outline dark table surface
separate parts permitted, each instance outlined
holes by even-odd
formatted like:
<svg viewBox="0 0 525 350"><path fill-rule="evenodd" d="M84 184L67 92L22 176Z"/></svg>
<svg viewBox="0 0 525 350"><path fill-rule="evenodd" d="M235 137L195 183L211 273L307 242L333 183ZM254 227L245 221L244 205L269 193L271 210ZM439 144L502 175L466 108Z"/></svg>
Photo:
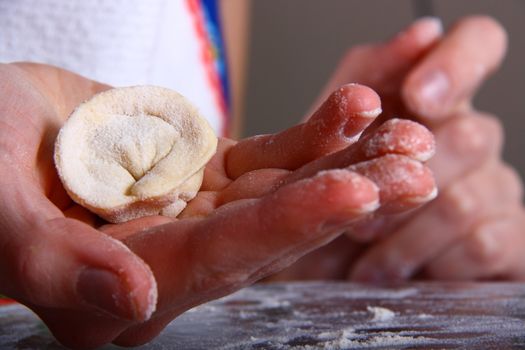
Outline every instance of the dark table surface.
<svg viewBox="0 0 525 350"><path fill-rule="evenodd" d="M171 323L159 337L140 349L518 349L525 348L525 284L509 283L411 283L385 287L378 287L349 283L315 282L316 283L261 284L189 311ZM43 325L31 312L18 304L0 308L0 349L61 349ZM113 346L108 346L103 349L118 349Z"/></svg>

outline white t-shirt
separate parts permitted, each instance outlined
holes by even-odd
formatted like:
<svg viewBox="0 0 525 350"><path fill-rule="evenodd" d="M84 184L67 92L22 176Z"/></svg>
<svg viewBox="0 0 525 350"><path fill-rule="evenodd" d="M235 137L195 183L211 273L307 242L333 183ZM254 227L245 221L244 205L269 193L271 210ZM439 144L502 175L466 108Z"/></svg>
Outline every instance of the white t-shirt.
<svg viewBox="0 0 525 350"><path fill-rule="evenodd" d="M50 64L65 68L90 78L116 86L151 84L171 88L183 94L197 106L219 135L226 134L227 116L227 103L225 95L220 86L220 79L214 65L203 5L200 0L92 0L82 1L60 0L0 0L0 62L30 61Z"/></svg>

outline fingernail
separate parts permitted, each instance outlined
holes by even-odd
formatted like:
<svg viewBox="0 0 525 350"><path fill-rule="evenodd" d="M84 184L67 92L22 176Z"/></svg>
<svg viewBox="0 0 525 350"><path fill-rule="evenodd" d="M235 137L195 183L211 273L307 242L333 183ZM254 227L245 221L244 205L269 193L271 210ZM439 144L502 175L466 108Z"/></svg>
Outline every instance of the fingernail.
<svg viewBox="0 0 525 350"><path fill-rule="evenodd" d="M372 213L380 207L379 199L377 201L365 204L358 208L352 207L347 210L351 213L352 218L340 218L324 221L320 227L320 231L327 232L331 232L343 230L347 230L350 225L357 220L361 220ZM359 216L356 220L355 216Z"/></svg>
<svg viewBox="0 0 525 350"><path fill-rule="evenodd" d="M86 268L80 275L77 284L77 290L82 299L88 304L100 310L108 313L116 317L126 319L134 319L136 314L135 307L128 292L124 287L122 282L118 275L113 272L105 270L93 268Z"/></svg>
<svg viewBox="0 0 525 350"><path fill-rule="evenodd" d="M379 199L363 204L358 207L349 207L347 211L351 213L352 217L351 219L347 218L338 218L334 220L329 220L324 222L321 227L321 231L331 231L343 229L349 225L356 220L359 220L375 211L380 207L380 203ZM361 217L355 218L356 215Z"/></svg>
<svg viewBox="0 0 525 350"><path fill-rule="evenodd" d="M425 74L421 79L416 94L415 106L418 113L422 116L432 118L441 115L443 111L447 111L453 97L449 93L451 90L451 83L449 78L446 73L441 70L434 70Z"/></svg>
<svg viewBox="0 0 525 350"><path fill-rule="evenodd" d="M364 215L365 214L371 213L377 210L381 205L379 198L377 198L377 199L371 202L363 204L358 208L351 208L351 211L355 213ZM376 191L379 192L379 189Z"/></svg>
<svg viewBox="0 0 525 350"><path fill-rule="evenodd" d="M382 112L382 108L378 107L378 108L372 110L356 112L358 113L355 114L363 118L367 118L374 119L379 116Z"/></svg>
<svg viewBox="0 0 525 350"><path fill-rule="evenodd" d="M501 233L508 232L510 228L506 219L501 221L497 221L486 224L477 230L477 235L476 254L479 258L479 255L487 257L493 257L504 249L502 245L501 237Z"/></svg>
<svg viewBox="0 0 525 350"><path fill-rule="evenodd" d="M437 197L439 192L437 187L434 187L427 195L410 197L406 199L407 202L415 204L421 204L426 203L431 201Z"/></svg>
<svg viewBox="0 0 525 350"><path fill-rule="evenodd" d="M353 143L357 142L360 138L362 134L362 131L356 134L354 129L353 128L352 130L353 126L349 126L347 125L344 130L343 133L349 143Z"/></svg>
<svg viewBox="0 0 525 350"><path fill-rule="evenodd" d="M443 24L440 18L436 17L429 16L427 17L423 17L417 20L416 20L414 24L419 26L419 31L415 34L417 35L417 39L421 44L425 44L430 43L436 40L439 36L443 34L444 30L443 28Z"/></svg>
<svg viewBox="0 0 525 350"><path fill-rule="evenodd" d="M353 114L361 118L349 118L343 129L343 134L352 142L356 142L360 137L365 127L369 125L374 119L382 113L382 108L377 108L372 110L366 111L360 111Z"/></svg>

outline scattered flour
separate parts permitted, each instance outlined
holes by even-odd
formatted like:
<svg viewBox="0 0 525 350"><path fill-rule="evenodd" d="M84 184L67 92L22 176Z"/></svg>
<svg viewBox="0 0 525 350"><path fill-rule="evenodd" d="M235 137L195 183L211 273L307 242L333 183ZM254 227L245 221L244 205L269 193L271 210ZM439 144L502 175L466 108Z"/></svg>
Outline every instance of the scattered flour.
<svg viewBox="0 0 525 350"><path fill-rule="evenodd" d="M365 348L383 346L403 346L401 345L413 346L416 344L422 344L427 343L430 339L420 336L419 337L405 336L390 332L384 332L369 338L360 340L361 339L349 339L347 338L337 339L331 342L324 344L324 349L347 349L350 347L356 347Z"/></svg>
<svg viewBox="0 0 525 350"><path fill-rule="evenodd" d="M369 348L391 346L404 346L402 345L412 346L416 344L424 344L433 340L422 336L416 336L416 337L390 332L382 332L372 336L361 333L357 333L354 328L348 328L337 331L331 332L325 332L318 334L317 339L326 342L313 345L296 346L289 348L299 350L328 349Z"/></svg>
<svg viewBox="0 0 525 350"><path fill-rule="evenodd" d="M395 317L395 313L391 310L386 308L380 307L376 307L368 306L367 309L373 315L372 320L372 322L383 322L388 321L394 318Z"/></svg>
<svg viewBox="0 0 525 350"><path fill-rule="evenodd" d="M379 289L371 289L362 287L364 289L348 291L342 291L336 295L343 297L347 299L375 299L379 300L390 299L394 300L397 299L402 299L415 296L419 294L419 290L416 288L409 288L385 290Z"/></svg>
<svg viewBox="0 0 525 350"><path fill-rule="evenodd" d="M291 303L287 300L282 300L278 298L270 297L260 298L257 308L262 309L283 308L287 308L291 307Z"/></svg>

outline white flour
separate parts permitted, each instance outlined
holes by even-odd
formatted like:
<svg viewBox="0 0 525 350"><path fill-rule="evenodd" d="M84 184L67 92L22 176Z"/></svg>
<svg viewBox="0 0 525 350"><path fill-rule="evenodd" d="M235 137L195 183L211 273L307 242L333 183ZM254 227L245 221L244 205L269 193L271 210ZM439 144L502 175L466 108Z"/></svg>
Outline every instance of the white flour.
<svg viewBox="0 0 525 350"><path fill-rule="evenodd" d="M395 313L391 310L386 308L380 307L376 307L368 306L367 309L373 315L372 320L372 322L383 322L388 321L394 318L395 317Z"/></svg>

